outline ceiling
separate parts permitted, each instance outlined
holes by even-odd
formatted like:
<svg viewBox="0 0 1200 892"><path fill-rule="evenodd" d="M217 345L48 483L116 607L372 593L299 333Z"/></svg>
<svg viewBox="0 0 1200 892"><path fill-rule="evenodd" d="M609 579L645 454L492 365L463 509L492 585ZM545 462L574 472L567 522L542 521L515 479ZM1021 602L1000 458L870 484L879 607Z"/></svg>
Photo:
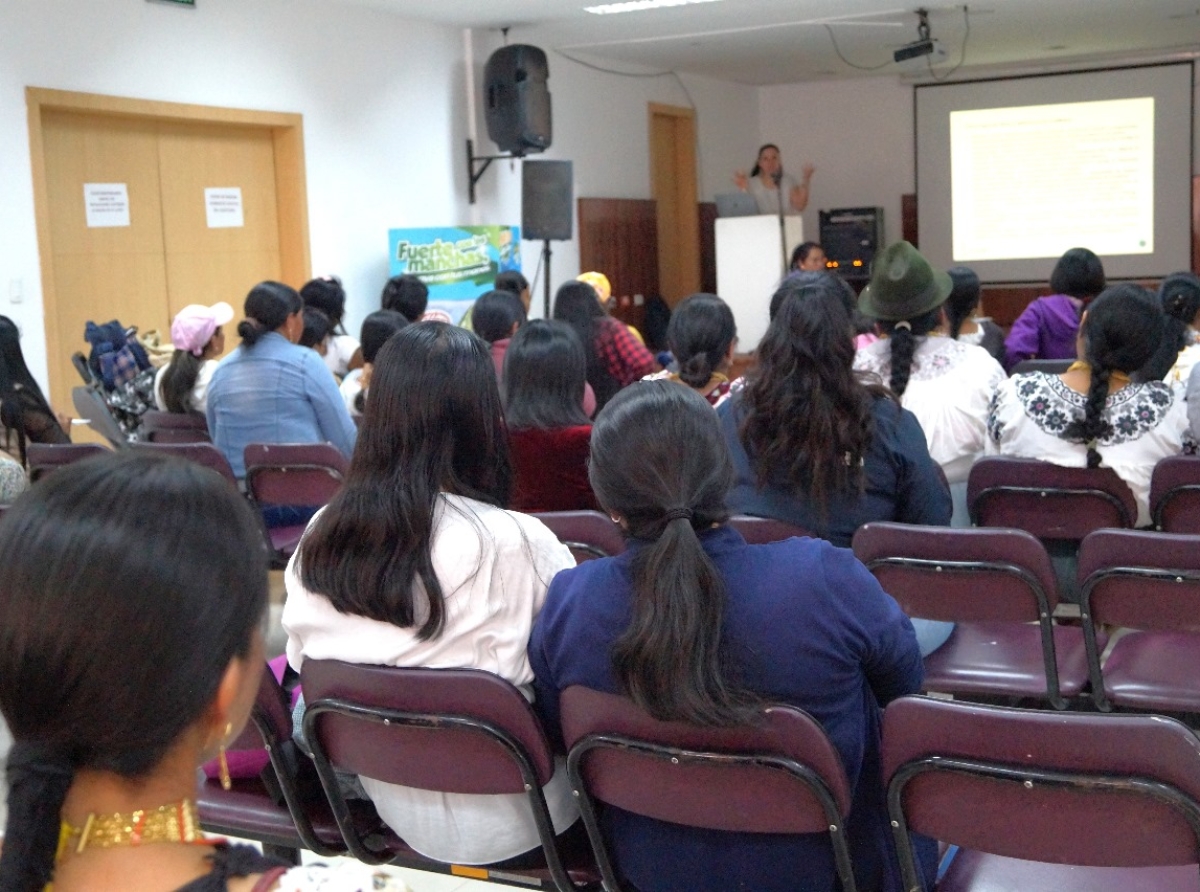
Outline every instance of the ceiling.
<svg viewBox="0 0 1200 892"><path fill-rule="evenodd" d="M891 60L894 48L917 39L916 7L893 0L727 0L614 15L593 15L582 9L596 0L334 0L392 11L406 18L477 30L509 27L508 42L528 42L600 65L631 70L675 71L758 85L888 74L930 75L928 58L898 65ZM958 72L1059 63L1074 65L1132 58L1192 57L1200 51L1200 0L981 0L977 6L929 6L931 34L945 52L945 59L933 68L933 74L945 76L961 58L965 38L965 61Z"/></svg>

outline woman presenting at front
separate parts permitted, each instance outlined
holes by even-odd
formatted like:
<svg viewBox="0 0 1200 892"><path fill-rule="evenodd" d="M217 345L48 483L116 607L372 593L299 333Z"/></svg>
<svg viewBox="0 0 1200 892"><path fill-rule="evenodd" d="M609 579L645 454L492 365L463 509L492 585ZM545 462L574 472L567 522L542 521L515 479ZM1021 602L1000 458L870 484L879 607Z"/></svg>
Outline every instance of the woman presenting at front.
<svg viewBox="0 0 1200 892"><path fill-rule="evenodd" d="M803 212L808 205L810 182L816 167L806 162L802 168L802 181L798 183L792 176L783 172L779 149L773 144L765 144L759 150L756 162L748 176L744 171L737 171L734 176L734 182L741 191L748 191L755 197L760 214ZM789 207L781 206L780 189L786 192Z"/></svg>

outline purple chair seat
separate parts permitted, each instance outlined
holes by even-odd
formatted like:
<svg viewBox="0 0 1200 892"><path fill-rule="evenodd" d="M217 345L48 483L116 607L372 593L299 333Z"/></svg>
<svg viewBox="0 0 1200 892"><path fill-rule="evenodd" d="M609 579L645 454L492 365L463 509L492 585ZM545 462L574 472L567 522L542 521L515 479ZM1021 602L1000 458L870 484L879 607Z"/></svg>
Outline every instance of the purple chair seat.
<svg viewBox="0 0 1200 892"><path fill-rule="evenodd" d="M772 518L743 515L735 515L729 519L728 525L740 533L748 544L769 544L794 537L811 538L813 534L806 529Z"/></svg>
<svg viewBox="0 0 1200 892"><path fill-rule="evenodd" d="M968 850L958 853L937 888L939 892L1032 892L1036 890L1052 890L1056 892L1200 892L1200 871L1194 866L1111 868L1101 871L1073 865L1062 865L1020 860Z"/></svg>
<svg viewBox="0 0 1200 892"><path fill-rule="evenodd" d="M197 802L202 825L206 831L252 839L283 848L298 849L307 847L298 832L291 813L286 805L277 804L260 779L235 779L232 790L224 791L217 780L207 780L201 786ZM331 812L326 803L314 801L307 811L315 836L331 848L343 848L341 834Z"/></svg>
<svg viewBox="0 0 1200 892"><path fill-rule="evenodd" d="M1189 632L1147 632L1133 631L1119 638L1103 667L1104 689L1112 704L1136 709L1200 713L1200 634Z"/></svg>
<svg viewBox="0 0 1200 892"><path fill-rule="evenodd" d="M976 695L1044 697L1047 687L1041 632L1037 625L1006 622L959 623L946 643L924 659L925 675L923 690ZM1059 693L1065 697L1079 696L1089 677L1082 629L1055 625L1052 632L1059 671Z"/></svg>

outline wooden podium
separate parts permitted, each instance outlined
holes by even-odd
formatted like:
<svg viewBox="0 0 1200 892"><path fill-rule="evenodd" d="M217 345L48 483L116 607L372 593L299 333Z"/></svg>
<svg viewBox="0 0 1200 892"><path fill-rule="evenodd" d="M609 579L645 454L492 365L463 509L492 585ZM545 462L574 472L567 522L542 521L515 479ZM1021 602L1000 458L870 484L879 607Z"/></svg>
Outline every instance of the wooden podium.
<svg viewBox="0 0 1200 892"><path fill-rule="evenodd" d="M797 215L783 217L787 257L783 256L780 234L779 217L774 215L717 218L715 226L717 293L730 305L736 321L739 343L738 352L749 352L755 349L768 328L770 300L783 276L792 251L803 241L803 226L801 217Z"/></svg>

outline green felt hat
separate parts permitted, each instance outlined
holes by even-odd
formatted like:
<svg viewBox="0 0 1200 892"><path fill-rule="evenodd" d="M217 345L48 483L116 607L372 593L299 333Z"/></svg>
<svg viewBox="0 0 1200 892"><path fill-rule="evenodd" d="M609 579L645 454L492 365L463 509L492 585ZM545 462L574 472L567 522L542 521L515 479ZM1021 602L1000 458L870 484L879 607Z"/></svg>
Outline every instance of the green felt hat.
<svg viewBox="0 0 1200 892"><path fill-rule="evenodd" d="M874 258L870 281L859 297L858 306L863 313L875 319L895 322L912 319L923 315L944 303L953 288L953 281L946 272L933 269L927 260L908 241L899 241L888 246Z"/></svg>

